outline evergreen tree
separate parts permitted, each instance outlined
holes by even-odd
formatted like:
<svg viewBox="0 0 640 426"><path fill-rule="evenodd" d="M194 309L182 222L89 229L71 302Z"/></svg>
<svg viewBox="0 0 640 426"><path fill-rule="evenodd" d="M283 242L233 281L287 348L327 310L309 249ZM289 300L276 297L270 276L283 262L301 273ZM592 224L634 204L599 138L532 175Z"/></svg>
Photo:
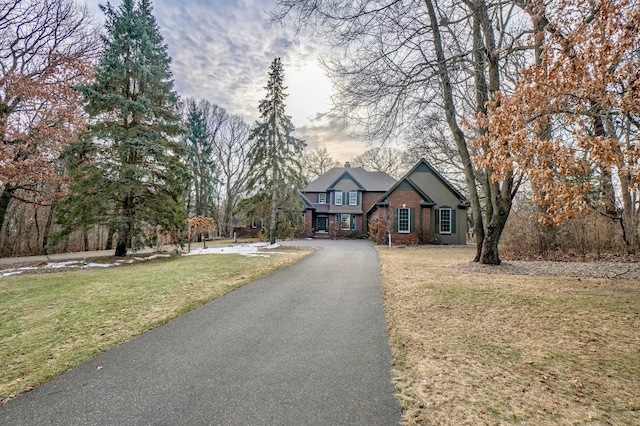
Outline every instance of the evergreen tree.
<svg viewBox="0 0 640 426"><path fill-rule="evenodd" d="M105 224L117 232L116 256L124 256L131 246L133 238L139 236L147 226L159 226L165 229L183 229L186 217L181 200L189 173L183 162L186 147L179 137L182 131L167 50L152 12L150 0L123 0L119 8L115 9L108 3L101 7L106 16L106 33L103 37L103 47L92 84L81 87L86 103L85 108L89 116L89 125L80 142L68 150L67 156L76 163L70 168L75 181L73 192L78 196L69 198L68 204L80 199L86 205L92 205L91 214L82 215L81 220ZM62 216L62 223L69 229L72 224L71 218ZM74 211L73 207L67 206L63 211Z"/></svg>
<svg viewBox="0 0 640 426"><path fill-rule="evenodd" d="M280 58L275 58L270 67L268 83L266 87L267 95L259 104L259 111L262 119L257 121L250 137L256 144L251 156L251 175L248 185L250 189L257 189L270 195L270 221L269 231L271 244L275 243L276 238L277 220L278 209L296 209L290 206L299 206L300 199L298 192L305 184L301 162L306 142L291 135L296 130L289 116L285 114L285 98L284 73Z"/></svg>
<svg viewBox="0 0 640 426"><path fill-rule="evenodd" d="M186 103L186 112L185 125L186 129L185 140L187 147L188 161L192 177L189 191L190 209L189 213L194 213L195 216L203 216L212 217L212 202L213 196L212 192L215 181L215 164L213 160L213 152L212 135L205 117L205 112L203 107L207 105L204 100L199 106L194 99L189 99Z"/></svg>

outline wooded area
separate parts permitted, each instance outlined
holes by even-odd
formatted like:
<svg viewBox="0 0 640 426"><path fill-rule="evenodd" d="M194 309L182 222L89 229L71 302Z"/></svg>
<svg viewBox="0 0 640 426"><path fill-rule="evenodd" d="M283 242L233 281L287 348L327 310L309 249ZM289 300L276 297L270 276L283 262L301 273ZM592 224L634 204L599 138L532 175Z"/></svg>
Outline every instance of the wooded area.
<svg viewBox="0 0 640 426"><path fill-rule="evenodd" d="M621 224L629 252L637 251L637 193L638 98L639 29L637 22L640 6L636 0L563 1L518 0L494 3L483 0L417 0L405 2L370 0L359 1L278 0L274 20L291 20L303 30L312 31L330 45L333 53L324 63L337 91L335 111L361 126L363 136L384 141L406 132L411 147L424 144L427 157L445 158L464 174L477 244L476 262L500 264L498 246L516 196L523 183L531 181L542 214L558 222L572 217L570 212L604 203L604 212Z"/></svg>
<svg viewBox="0 0 640 426"><path fill-rule="evenodd" d="M336 91L333 112L347 119L368 141L382 143L351 159L352 165L401 177L420 157L431 161L469 198L477 262L499 265L501 240L508 255L524 256L509 245L527 228L533 256L568 250L579 255L608 252L636 255L640 247L638 140L640 128L640 5L637 0L520 0L492 3L482 0L342 1L277 0L272 19L296 22L298 30L313 33L331 46L330 54L322 59ZM295 190L339 164L325 148L304 151L285 109L282 64L275 60L268 76L266 99L259 105L260 120L253 125L205 99L181 99L174 89L170 58L149 0L123 0L119 6L102 6L107 22L101 30L88 12L72 0L12 1L0 5L0 123L3 139L0 154L0 256L112 248L121 256L129 249L164 242L184 243L192 238L186 218L209 218L216 227L196 237L229 236L253 217L270 218L271 235L283 227L273 222L294 219L300 207ZM383 144L391 140L400 141L395 147Z"/></svg>

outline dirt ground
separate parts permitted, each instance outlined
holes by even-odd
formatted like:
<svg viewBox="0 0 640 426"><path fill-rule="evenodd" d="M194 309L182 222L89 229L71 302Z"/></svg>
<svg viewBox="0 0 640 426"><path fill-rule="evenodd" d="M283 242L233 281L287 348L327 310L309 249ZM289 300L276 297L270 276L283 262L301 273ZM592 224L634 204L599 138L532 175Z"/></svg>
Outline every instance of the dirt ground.
<svg viewBox="0 0 640 426"><path fill-rule="evenodd" d="M640 283L636 264L615 262L595 264L555 262L507 262L497 268L472 264L473 247L420 247L416 248L379 248L379 252L398 397L404 410L403 423L409 425L587 425L640 425Z"/></svg>

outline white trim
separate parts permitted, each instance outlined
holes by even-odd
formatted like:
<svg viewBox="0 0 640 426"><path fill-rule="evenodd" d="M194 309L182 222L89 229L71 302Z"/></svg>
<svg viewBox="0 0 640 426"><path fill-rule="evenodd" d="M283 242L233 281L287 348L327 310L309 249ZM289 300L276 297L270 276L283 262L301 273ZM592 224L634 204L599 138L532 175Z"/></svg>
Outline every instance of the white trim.
<svg viewBox="0 0 640 426"><path fill-rule="evenodd" d="M351 215L349 214L341 214L340 217L340 230L351 230ZM345 222L345 217L348 218L346 222L347 223L347 227L346 228L343 226Z"/></svg>
<svg viewBox="0 0 640 426"><path fill-rule="evenodd" d="M349 194L348 204L351 206L357 206L358 204L358 192L356 191L350 191Z"/></svg>
<svg viewBox="0 0 640 426"><path fill-rule="evenodd" d="M398 224L398 233L410 233L411 225L410 227L411 219L411 213L410 208L398 208L398 216L397 220ZM401 215L401 211L406 211L406 219L401 219ZM406 229L401 229L401 220L404 222L406 221Z"/></svg>
<svg viewBox="0 0 640 426"><path fill-rule="evenodd" d="M452 234L452 218L453 210L450 208L439 208L439 228L440 234L448 235ZM448 217L445 221L443 218L443 213L448 212Z"/></svg>

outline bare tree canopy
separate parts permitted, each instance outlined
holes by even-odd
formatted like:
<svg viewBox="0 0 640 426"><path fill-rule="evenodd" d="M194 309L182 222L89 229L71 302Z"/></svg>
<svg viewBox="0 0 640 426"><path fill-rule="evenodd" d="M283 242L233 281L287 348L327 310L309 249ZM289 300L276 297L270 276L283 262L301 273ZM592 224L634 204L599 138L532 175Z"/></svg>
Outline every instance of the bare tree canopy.
<svg viewBox="0 0 640 426"><path fill-rule="evenodd" d="M340 167L340 163L332 157L328 150L325 147L316 149L305 151L303 158L303 170L308 181L313 180L322 175L332 168L336 167Z"/></svg>
<svg viewBox="0 0 640 426"><path fill-rule="evenodd" d="M277 0L273 19L294 19L301 28L311 28L323 36L334 49L331 57L326 58L325 65L337 91L335 98L336 108L342 115L362 128L365 136L371 139L387 139L405 131L430 116L445 117L449 137L456 149L459 163L462 167L472 208L478 247L476 260L490 264L499 264L498 243L520 182L517 176L509 175L500 181L492 180L491 169L475 169L472 157L484 148L472 150L468 142L485 132L482 128L467 128L463 126L474 114L485 111L485 105L498 90L508 90L518 78L519 69L533 57L523 38L532 28L526 9L527 3L489 3L484 0L451 1L411 0L406 2L373 0L352 1L294 0ZM483 192L485 203L481 205L479 191Z"/></svg>
<svg viewBox="0 0 640 426"><path fill-rule="evenodd" d="M351 165L361 167L370 171L384 172L397 179L403 176L417 161L413 161L413 158L409 157L406 152L400 149L382 146L384 147L371 148L351 160Z"/></svg>

